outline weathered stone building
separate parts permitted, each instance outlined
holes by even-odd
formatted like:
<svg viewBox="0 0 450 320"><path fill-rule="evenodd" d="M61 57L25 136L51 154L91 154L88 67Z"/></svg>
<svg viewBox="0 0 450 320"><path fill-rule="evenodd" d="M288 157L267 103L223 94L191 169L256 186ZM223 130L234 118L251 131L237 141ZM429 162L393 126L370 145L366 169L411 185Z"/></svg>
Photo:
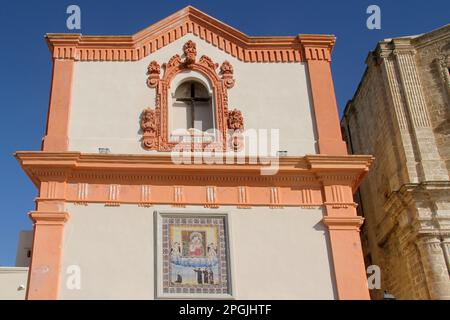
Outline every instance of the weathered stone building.
<svg viewBox="0 0 450 320"><path fill-rule="evenodd" d="M450 24L433 31L420 35L388 39L379 42L375 50L369 53L366 61L367 67L359 86L352 100L346 106L341 123L343 133L352 154L373 154L376 159L368 176L361 185L358 199L360 212L366 219L362 231L363 244L366 265L375 264L381 267L381 290L372 290L372 298L381 298L385 289L400 299L450 299L450 184L449 180L450 158L450 74Z"/></svg>

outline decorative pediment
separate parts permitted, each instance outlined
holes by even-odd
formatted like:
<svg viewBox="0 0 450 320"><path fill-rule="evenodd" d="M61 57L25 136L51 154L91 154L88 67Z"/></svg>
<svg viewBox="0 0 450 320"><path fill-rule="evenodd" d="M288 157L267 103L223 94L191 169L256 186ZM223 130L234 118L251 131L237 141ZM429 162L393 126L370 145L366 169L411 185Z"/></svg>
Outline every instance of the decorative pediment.
<svg viewBox="0 0 450 320"><path fill-rule="evenodd" d="M269 36L263 37L251 37L190 6L189 6L131 36L86 36L79 34L47 34L46 39L54 58L63 59L72 59L78 61L134 61L139 60L160 49L188 34L192 34L209 43L239 60L247 62L300 62L319 54L328 59L334 44L334 36L326 35ZM313 49L309 46L312 42L317 50Z"/></svg>

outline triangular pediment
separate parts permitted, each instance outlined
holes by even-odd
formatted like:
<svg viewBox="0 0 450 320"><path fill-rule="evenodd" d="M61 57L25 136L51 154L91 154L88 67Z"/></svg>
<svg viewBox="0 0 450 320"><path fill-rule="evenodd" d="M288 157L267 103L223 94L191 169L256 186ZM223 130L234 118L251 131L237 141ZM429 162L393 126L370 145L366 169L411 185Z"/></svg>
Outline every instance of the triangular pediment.
<svg viewBox="0 0 450 320"><path fill-rule="evenodd" d="M77 34L47 34L46 38L55 58L63 58L84 61L134 61L139 60L177 40L189 33L198 37L242 61L251 62L296 62L303 61L304 52L303 47L305 43L311 43L327 50L322 57L328 60L334 41L334 36L326 35L269 36L251 37L189 5L179 11L131 36L93 36Z"/></svg>

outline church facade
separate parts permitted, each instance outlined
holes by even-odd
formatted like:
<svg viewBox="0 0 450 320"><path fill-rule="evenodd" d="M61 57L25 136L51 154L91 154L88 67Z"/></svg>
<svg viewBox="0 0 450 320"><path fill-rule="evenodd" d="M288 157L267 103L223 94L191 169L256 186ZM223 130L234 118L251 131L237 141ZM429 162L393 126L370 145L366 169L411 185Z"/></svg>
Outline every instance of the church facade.
<svg viewBox="0 0 450 320"><path fill-rule="evenodd" d="M41 151L19 151L15 156L38 190L35 210L28 213L34 224L34 238L27 290L27 299L150 299L183 298L280 299L369 299L359 232L363 219L357 215L353 193L368 171L373 158L363 155L348 155L341 135L330 66L335 37L328 35L306 35L271 37L250 37L192 7L188 7L131 36L88 36L77 34L47 34L46 38L52 55L53 71L46 132Z"/></svg>

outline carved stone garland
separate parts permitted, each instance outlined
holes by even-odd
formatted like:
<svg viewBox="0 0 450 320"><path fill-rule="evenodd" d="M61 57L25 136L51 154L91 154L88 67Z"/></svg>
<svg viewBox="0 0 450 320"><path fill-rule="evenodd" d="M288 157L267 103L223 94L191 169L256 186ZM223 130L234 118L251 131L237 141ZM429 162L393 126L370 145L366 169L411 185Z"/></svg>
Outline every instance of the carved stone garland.
<svg viewBox="0 0 450 320"><path fill-rule="evenodd" d="M216 129L222 134L223 140L219 145L227 150L227 131L230 130L241 132L244 128L244 121L241 111L235 109L229 113L228 108L228 95L227 90L233 87L235 83L233 76L233 66L226 60L220 68L220 78L216 71L218 64L214 63L210 57L203 55L197 62L197 54L196 45L193 41L189 40L183 47L185 58L183 62L181 57L177 54L170 58L168 62L162 65L165 74L160 79L160 66L156 61L152 61L148 67L148 73L147 85L151 88L156 88L156 94L155 109L148 108L143 111L141 117L141 128L143 132L142 144L145 149L163 151L171 151L178 143L169 141L168 122L168 95L171 82L178 73L188 70L200 72L210 80L213 88L214 95L215 117ZM233 148L237 150L238 141L234 136L233 141ZM202 143L202 149L211 143Z"/></svg>

